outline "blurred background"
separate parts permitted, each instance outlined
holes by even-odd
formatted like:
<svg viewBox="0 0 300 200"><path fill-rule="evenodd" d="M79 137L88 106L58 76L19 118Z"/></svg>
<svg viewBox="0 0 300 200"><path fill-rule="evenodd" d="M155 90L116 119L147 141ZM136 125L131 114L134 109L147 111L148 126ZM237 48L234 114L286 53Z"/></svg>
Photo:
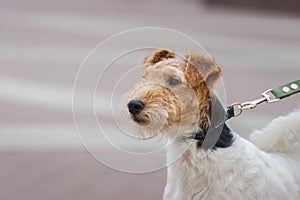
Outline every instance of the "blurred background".
<svg viewBox="0 0 300 200"><path fill-rule="evenodd" d="M116 33L136 27L155 26L168 28L183 32L201 43L207 50L224 68L223 80L226 90L226 102L231 102L251 100L259 97L262 91L299 78L300 74L300 8L299 1L293 0L280 1L276 0L249 1L243 0L150 0L146 1L136 0L107 1L101 0L63 0L59 1L41 0L0 0L0 175L0 200L7 200L50 200L84 199L88 200L135 199L151 200L162 198L166 175L166 169L137 175L119 172L103 165L91 156L80 142L74 125L72 111L72 90L77 71L84 58L95 45ZM300 96L297 95L271 105L261 105L257 109L245 112L241 117L230 121L231 127L245 137L254 129L262 128L269 121L279 115L285 114L300 106ZM89 118L95 115L82 105L83 113L77 113L87 131L94 131ZM98 118L107 127L113 129L116 125L115 121L105 117L108 109L100 104ZM99 151L118 159L123 158L99 141L94 141ZM124 40L108 50L122 49L129 42ZM81 79L81 84L89 88L89 75ZM110 98L110 92L103 90L101 94L102 99ZM131 62L142 62L143 57L132 58ZM116 77L121 76L117 68L113 68ZM155 160L148 160L149 164L156 162ZM129 146L130 142L123 144ZM103 66L99 64L101 71ZM143 148L142 144L137 148Z"/></svg>

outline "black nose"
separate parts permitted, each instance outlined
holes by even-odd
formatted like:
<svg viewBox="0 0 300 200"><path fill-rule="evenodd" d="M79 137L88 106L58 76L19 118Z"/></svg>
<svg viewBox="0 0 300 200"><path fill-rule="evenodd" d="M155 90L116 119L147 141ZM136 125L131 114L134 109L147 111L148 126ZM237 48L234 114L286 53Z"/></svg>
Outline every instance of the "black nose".
<svg viewBox="0 0 300 200"><path fill-rule="evenodd" d="M144 107L145 106L143 102L138 100L131 100L127 105L128 109L131 114L135 115L140 113Z"/></svg>

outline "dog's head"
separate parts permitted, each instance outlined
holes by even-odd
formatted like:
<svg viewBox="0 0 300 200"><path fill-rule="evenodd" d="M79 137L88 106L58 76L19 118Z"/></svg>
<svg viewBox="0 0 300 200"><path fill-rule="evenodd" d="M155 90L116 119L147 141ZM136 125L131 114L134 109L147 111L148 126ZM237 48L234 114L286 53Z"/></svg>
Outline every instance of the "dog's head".
<svg viewBox="0 0 300 200"><path fill-rule="evenodd" d="M174 52L165 49L161 49L155 51L144 60L144 69L141 81L133 90L130 94L127 106L129 116L136 124L140 133L149 136L154 136L160 133L169 133L172 127L186 126L193 127L199 127L199 125L209 126L209 118L208 114L210 93L217 80L221 75L221 67L212 59L193 52L187 53L184 59L176 59Z"/></svg>

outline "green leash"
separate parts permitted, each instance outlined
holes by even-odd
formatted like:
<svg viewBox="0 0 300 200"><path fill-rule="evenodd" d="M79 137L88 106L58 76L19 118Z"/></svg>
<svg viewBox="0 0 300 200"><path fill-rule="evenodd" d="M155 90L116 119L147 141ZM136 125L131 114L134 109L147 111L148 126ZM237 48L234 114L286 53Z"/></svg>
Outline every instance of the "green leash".
<svg viewBox="0 0 300 200"><path fill-rule="evenodd" d="M282 99L289 96L297 93L300 92L300 78L299 80L293 81L289 83L276 88L271 90L271 93L278 99Z"/></svg>
<svg viewBox="0 0 300 200"><path fill-rule="evenodd" d="M210 107L214 107L215 112L211 112L211 123L210 127L206 130L200 127L196 132L191 133L192 137L186 139L193 139L201 143L201 148L205 149L205 150L209 149L213 149L218 146L224 146L228 144L222 140L219 141L221 134L227 134L230 129L226 126L225 122L229 119L241 115L243 110L255 108L258 104L265 102L269 103L276 102L291 95L295 94L300 92L300 78L299 80L293 81L289 83L273 89L270 89L262 93L262 97L256 100L246 102L242 103L235 103L227 107L226 111L223 116L224 107L217 99L217 101L212 98L210 101ZM228 134L226 140L232 136Z"/></svg>
<svg viewBox="0 0 300 200"><path fill-rule="evenodd" d="M256 107L258 105L264 102L271 103L276 102L282 99L292 95L300 92L300 79L299 79L275 88L273 89L269 89L266 91L262 93L262 97L256 100L244 102L245 103L235 103L231 105L234 109L235 110L239 110L236 115L235 111L234 117L241 115L243 110L252 109Z"/></svg>

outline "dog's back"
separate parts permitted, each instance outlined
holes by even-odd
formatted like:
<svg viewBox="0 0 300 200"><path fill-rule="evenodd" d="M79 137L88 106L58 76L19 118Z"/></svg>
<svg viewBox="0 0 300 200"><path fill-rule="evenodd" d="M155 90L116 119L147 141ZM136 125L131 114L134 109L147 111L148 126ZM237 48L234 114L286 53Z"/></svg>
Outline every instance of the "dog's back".
<svg viewBox="0 0 300 200"><path fill-rule="evenodd" d="M281 156L286 159L285 161L290 165L290 169L295 172L293 172L296 182L300 185L300 164L299 166L300 160L300 109L299 109L285 116L282 116L275 119L268 124L267 127L262 130L257 130L253 132L250 136L250 141L255 144L258 148L275 156Z"/></svg>
<svg viewBox="0 0 300 200"><path fill-rule="evenodd" d="M300 109L287 115L279 117L270 122L266 128L262 130L257 130L250 135L250 140L260 149L266 152L273 153L283 153L292 155L296 154L300 155Z"/></svg>

